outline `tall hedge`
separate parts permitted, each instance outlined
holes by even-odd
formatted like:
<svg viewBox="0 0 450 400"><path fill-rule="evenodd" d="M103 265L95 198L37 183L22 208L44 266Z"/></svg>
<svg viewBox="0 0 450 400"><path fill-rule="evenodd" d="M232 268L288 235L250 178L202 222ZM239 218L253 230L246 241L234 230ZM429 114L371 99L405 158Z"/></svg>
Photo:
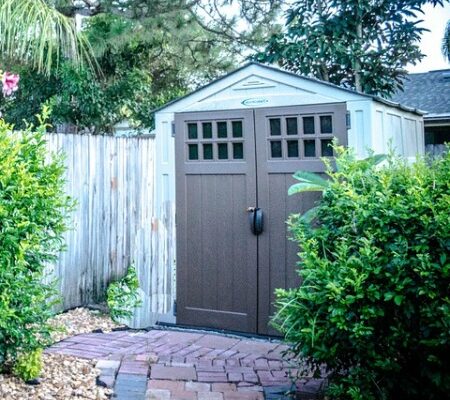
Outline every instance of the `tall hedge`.
<svg viewBox="0 0 450 400"><path fill-rule="evenodd" d="M35 129L31 127L22 132L16 132L0 118L0 370L11 367L18 357L36 350L48 343L50 330L46 322L52 314L52 299L56 299L54 286L51 282L45 283L45 264L54 260L63 244L62 236L67 227L67 215L72 206L72 201L64 194L63 165L60 154L51 157L47 154L44 136L45 132L45 124Z"/></svg>
<svg viewBox="0 0 450 400"><path fill-rule="evenodd" d="M315 211L315 220L312 225L299 215L292 216L289 223L293 238L300 246L299 273L302 279L301 286L292 290L278 290L277 295L278 312L274 323L286 336L296 354L306 359L309 367L319 376L321 367L326 366L329 381L328 393L332 399L370 400L375 399L446 399L450 391L449 346L450 324L450 154L435 160L419 159L412 165L390 155L381 167L375 163L376 157L358 162L350 152L338 148L337 173L328 168L329 182L303 174L297 175L301 181L297 189L312 190L324 188L323 197Z"/></svg>

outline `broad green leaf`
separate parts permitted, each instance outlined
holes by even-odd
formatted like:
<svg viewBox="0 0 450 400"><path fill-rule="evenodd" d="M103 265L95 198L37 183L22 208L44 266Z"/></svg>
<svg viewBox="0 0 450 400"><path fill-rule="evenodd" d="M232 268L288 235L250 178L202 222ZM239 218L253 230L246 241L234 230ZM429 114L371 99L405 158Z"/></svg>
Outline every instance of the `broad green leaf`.
<svg viewBox="0 0 450 400"><path fill-rule="evenodd" d="M396 305L400 306L403 300L403 296L401 295L397 295L394 297L394 301Z"/></svg>
<svg viewBox="0 0 450 400"><path fill-rule="evenodd" d="M314 173L303 171L298 171L292 176L297 180L301 182L293 185L288 189L288 194L291 195L296 193L316 191L322 191L329 186L329 182L323 178L319 175Z"/></svg>
<svg viewBox="0 0 450 400"><path fill-rule="evenodd" d="M308 192L320 192L326 189L322 186L316 184L303 182L304 183L301 183L295 184L290 187L287 194L292 195L297 193Z"/></svg>
<svg viewBox="0 0 450 400"><path fill-rule="evenodd" d="M295 179L300 181L301 182L312 183L325 188L329 186L329 182L318 174L313 173L304 171L297 171L293 176Z"/></svg>

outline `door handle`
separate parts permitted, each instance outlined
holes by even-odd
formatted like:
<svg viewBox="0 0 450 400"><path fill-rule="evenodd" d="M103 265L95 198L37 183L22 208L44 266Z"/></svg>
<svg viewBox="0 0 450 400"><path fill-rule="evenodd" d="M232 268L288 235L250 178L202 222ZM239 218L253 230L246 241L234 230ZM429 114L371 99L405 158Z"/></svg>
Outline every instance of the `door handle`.
<svg viewBox="0 0 450 400"><path fill-rule="evenodd" d="M260 235L263 231L263 213L261 209L256 207L250 207L246 209L249 213L249 221L252 233L256 235Z"/></svg>

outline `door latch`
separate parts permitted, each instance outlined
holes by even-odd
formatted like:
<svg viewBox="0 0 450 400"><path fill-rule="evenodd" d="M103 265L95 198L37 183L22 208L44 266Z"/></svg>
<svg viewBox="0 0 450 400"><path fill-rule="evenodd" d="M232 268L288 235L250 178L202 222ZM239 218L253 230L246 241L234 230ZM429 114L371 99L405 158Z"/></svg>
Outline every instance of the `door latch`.
<svg viewBox="0 0 450 400"><path fill-rule="evenodd" d="M257 207L249 207L248 206L247 211L249 214L249 220L250 226L252 233L256 235L260 235L263 231L263 213L261 209Z"/></svg>

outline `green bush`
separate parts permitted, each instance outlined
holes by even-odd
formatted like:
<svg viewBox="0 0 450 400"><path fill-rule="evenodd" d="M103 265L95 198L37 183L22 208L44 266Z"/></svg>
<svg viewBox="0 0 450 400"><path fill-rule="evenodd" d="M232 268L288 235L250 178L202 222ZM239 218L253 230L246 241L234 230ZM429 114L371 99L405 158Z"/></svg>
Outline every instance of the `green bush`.
<svg viewBox="0 0 450 400"><path fill-rule="evenodd" d="M142 303L139 293L139 282L136 271L135 266L129 266L126 275L118 281L110 284L107 290L107 303L110 313L111 318L115 321L122 319L132 317L134 308L139 307Z"/></svg>
<svg viewBox="0 0 450 400"><path fill-rule="evenodd" d="M36 378L39 376L43 366L42 357L42 349L37 349L27 353L23 354L18 357L15 363L13 370L14 374L19 377L25 381L31 380Z"/></svg>
<svg viewBox="0 0 450 400"><path fill-rule="evenodd" d="M291 192L324 189L323 197L314 212L315 218L312 225L300 215L291 216L289 223L293 238L301 247L299 269L302 285L292 290L277 290L277 313L274 323L292 345L293 352L307 360L307 368L320 375L320 367L326 366L329 379L328 393L332 399L435 399L446 398L450 390L449 362L450 358L449 336L450 328L450 155L433 161L418 159L412 166L390 154L383 166L376 165L377 156L358 162L349 150L338 148L337 173L328 168L328 181L307 173L297 173L300 183L292 187Z"/></svg>
<svg viewBox="0 0 450 400"><path fill-rule="evenodd" d="M46 322L51 315L55 297L55 287L45 275L45 265L55 259L62 246L62 236L66 228L66 216L72 206L71 200L63 193L63 164L60 156L48 157L44 136L45 132L45 125L41 119L41 126L35 130L31 127L22 132L14 132L13 128L0 119L0 353L0 370L10 368L20 354L28 354L44 346L49 342L51 329ZM44 109L44 119L48 112Z"/></svg>

